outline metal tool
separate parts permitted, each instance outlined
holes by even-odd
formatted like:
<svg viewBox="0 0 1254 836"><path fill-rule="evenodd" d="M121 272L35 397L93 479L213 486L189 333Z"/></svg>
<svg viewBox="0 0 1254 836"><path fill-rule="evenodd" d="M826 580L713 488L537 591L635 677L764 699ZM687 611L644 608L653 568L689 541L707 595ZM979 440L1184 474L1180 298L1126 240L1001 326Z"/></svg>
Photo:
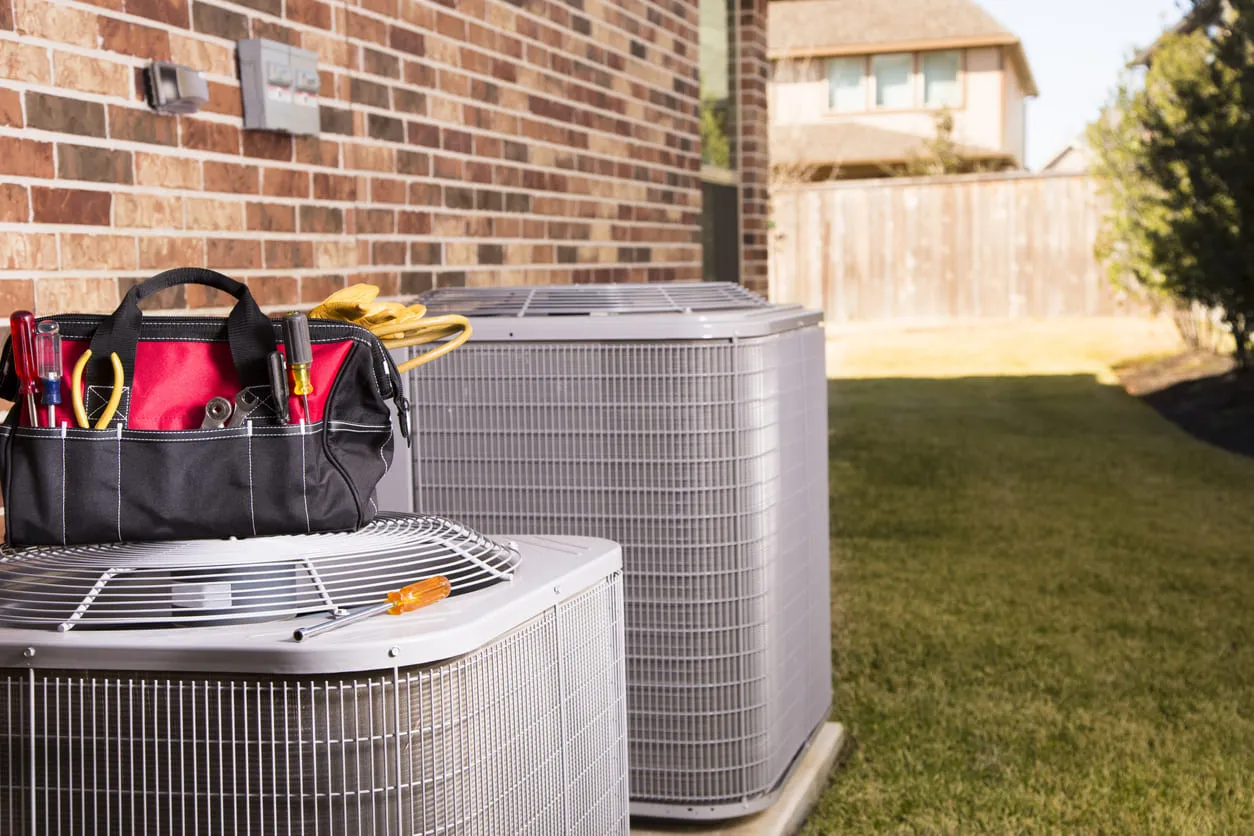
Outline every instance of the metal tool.
<svg viewBox="0 0 1254 836"><path fill-rule="evenodd" d="M284 354L279 351L274 351L268 357L268 364L269 378L277 415L282 423L290 424L290 411L288 401L287 366Z"/></svg>
<svg viewBox="0 0 1254 836"><path fill-rule="evenodd" d="M35 396L38 388L38 378L34 340L35 330L35 319L32 312L21 310L13 313L10 318L11 332L11 347L15 372L19 381L18 396L25 396L28 420L33 428L39 426L38 416Z"/></svg>
<svg viewBox="0 0 1254 836"><path fill-rule="evenodd" d="M110 356L113 372L113 383L110 398L93 428L101 430L107 429L118 409L125 386L125 374L119 355L114 351ZM84 406L84 398L82 388L82 379L84 371L92 356L92 352L89 348L80 357L76 363L72 373L70 397L77 425L82 428L91 428Z"/></svg>
<svg viewBox="0 0 1254 836"><path fill-rule="evenodd" d="M308 396L314 393L310 372L312 361L312 351L308 320L304 313L290 312L284 318L284 333L291 394L301 398L302 406L302 419L307 423L310 419Z"/></svg>
<svg viewBox="0 0 1254 836"><path fill-rule="evenodd" d="M226 421L232 416L232 402L224 397L218 396L209 400L206 404L204 418L201 425L201 429L223 429L226 425Z"/></svg>
<svg viewBox="0 0 1254 836"><path fill-rule="evenodd" d="M56 407L62 403L61 382L63 371L61 338L59 324L53 320L45 320L38 323L35 335L35 349L37 370L41 392L41 403L45 405L47 410L47 427L56 427Z"/></svg>
<svg viewBox="0 0 1254 836"><path fill-rule="evenodd" d="M384 613L399 615L421 608L441 600L451 593L451 585L447 577L435 576L388 593L387 602L364 608L313 626L301 628L294 631L293 638L298 642Z"/></svg>
<svg viewBox="0 0 1254 836"><path fill-rule="evenodd" d="M238 392L235 398L233 410L225 426L231 428L243 426L251 417L251 413L260 404L260 397L248 389L243 389Z"/></svg>

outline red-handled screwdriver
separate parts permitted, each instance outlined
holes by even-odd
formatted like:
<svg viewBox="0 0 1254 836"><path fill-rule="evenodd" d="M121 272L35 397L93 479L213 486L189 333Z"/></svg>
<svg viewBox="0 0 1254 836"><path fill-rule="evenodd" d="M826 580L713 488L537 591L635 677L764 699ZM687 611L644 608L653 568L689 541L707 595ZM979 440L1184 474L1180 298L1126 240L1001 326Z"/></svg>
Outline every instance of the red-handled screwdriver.
<svg viewBox="0 0 1254 836"><path fill-rule="evenodd" d="M30 426L37 427L39 423L35 396L38 389L38 380L35 347L35 317L31 311L15 311L10 318L12 352L15 372L19 380L18 394L26 397L27 414Z"/></svg>

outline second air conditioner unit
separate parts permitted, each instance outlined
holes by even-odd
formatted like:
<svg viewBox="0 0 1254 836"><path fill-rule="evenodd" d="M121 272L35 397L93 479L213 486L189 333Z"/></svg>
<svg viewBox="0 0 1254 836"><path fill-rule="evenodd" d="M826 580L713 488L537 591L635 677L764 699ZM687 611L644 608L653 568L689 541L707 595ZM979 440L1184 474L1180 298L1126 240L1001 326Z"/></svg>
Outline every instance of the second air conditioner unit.
<svg viewBox="0 0 1254 836"><path fill-rule="evenodd" d="M406 375L415 417L412 471L379 492L382 506L445 514L485 530L565 533L609 538L623 545L632 814L672 818L728 818L761 810L772 802L812 733L827 717L831 696L826 393L822 315L794 306L774 306L735 285L694 284L476 288L436 290L421 299L432 314L463 313L475 332L467 345Z"/></svg>

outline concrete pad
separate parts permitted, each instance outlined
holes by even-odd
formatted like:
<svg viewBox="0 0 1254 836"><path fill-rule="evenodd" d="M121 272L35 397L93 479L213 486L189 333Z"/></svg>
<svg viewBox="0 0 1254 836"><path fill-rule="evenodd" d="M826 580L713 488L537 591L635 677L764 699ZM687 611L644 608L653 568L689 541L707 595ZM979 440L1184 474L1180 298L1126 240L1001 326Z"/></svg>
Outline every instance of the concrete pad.
<svg viewBox="0 0 1254 836"><path fill-rule="evenodd" d="M645 825L632 827L631 836L671 836L675 834L700 834L704 836L791 836L799 831L824 790L831 772L846 743L846 735L842 725L829 722L819 729L775 803L763 812L743 818L711 823L691 822L660 822L653 819Z"/></svg>

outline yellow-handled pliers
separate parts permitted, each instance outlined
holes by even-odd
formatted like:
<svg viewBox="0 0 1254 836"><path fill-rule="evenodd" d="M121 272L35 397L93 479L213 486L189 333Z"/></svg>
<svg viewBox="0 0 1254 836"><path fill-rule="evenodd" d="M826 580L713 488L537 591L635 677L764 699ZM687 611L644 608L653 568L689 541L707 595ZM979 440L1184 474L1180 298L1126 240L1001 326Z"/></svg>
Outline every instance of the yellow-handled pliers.
<svg viewBox="0 0 1254 836"><path fill-rule="evenodd" d="M80 428L91 428L84 406L82 387L82 377L87 364L93 355L89 348L80 357L73 368L70 392L73 410L77 424ZM123 393L125 379L123 367L119 355L115 352L110 355L114 377L111 395L94 428L100 430L107 429L117 410Z"/></svg>

